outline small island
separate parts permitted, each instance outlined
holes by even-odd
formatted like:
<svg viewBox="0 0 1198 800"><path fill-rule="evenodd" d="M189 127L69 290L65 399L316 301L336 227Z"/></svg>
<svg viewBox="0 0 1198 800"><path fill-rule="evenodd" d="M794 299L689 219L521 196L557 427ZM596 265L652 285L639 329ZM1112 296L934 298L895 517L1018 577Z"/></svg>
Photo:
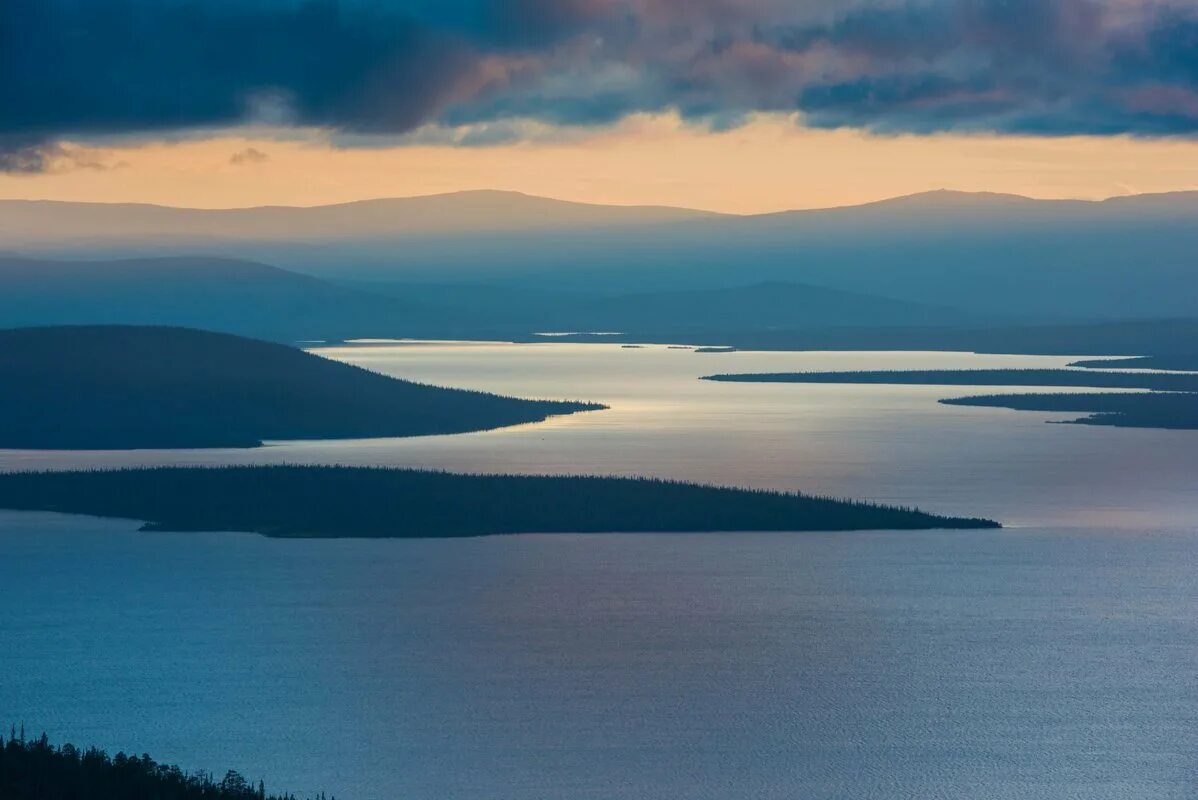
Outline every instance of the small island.
<svg viewBox="0 0 1198 800"><path fill-rule="evenodd" d="M938 370L818 372L711 375L703 380L750 382L989 386L1005 386L1146 389L1151 391L1112 393L1035 393L986 395L944 399L939 402L949 405L997 407L1020 410L1082 412L1091 415L1071 421L1079 424L1166 429L1198 429L1198 374L1127 372L1103 372L1080 369L978 369L974 370Z"/></svg>
<svg viewBox="0 0 1198 800"><path fill-rule="evenodd" d="M182 328L143 326L69 326L0 330L0 449L107 449L256 447L269 440L380 438L459 433L541 421L551 416L604 408L595 403L516 399L482 392L436 387L393 378L287 346L230 335Z"/></svg>
<svg viewBox="0 0 1198 800"><path fill-rule="evenodd" d="M0 475L0 509L48 511L145 521L144 530L189 532L204 531L252 532L274 537L435 538L524 533L909 530L942 528L989 529L1002 527L987 519L939 516L914 509L790 493L717 487L645 478L558 476L472 475L400 469L336 467L267 466L261 467L179 467L92 471L11 473Z"/></svg>

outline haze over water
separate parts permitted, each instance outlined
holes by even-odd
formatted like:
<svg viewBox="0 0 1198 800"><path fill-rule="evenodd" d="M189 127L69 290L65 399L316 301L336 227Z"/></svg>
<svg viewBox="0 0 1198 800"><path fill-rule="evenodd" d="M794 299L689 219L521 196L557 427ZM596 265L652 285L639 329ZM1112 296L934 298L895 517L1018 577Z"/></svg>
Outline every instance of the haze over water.
<svg viewBox="0 0 1198 800"><path fill-rule="evenodd" d="M244 534L141 534L133 523L39 514L0 513L0 584L15 601L0 605L0 714L54 738L147 752L189 768L229 765L278 789L331 792L342 798L909 798L1194 798L1198 774L1198 433L1046 424L1062 415L938 405L938 398L985 392L979 387L720 384L695 380L710 373L842 369L1062 366L1070 358L955 354L787 353L698 354L685 350L548 343L528 345L448 344L333 348L319 352L404 378L519 395L596 400L613 408L489 433L415 439L281 444L250 451L0 453L1 469L156 463L354 463L491 471L650 474L720 483L801 490L917 505L934 512L991 516L1011 526L1000 532L530 536L451 541L275 540Z"/></svg>

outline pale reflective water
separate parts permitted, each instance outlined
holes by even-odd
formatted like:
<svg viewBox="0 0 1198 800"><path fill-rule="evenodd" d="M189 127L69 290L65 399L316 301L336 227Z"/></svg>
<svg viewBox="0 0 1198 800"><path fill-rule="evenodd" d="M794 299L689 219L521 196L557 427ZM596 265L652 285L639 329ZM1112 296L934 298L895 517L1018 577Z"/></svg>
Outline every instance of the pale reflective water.
<svg viewBox="0 0 1198 800"><path fill-rule="evenodd" d="M1017 526L998 533L876 533L821 535L529 536L457 541L276 541L250 535L140 535L131 523L31 514L0 513L0 716L63 739L140 750L192 767L237 768L278 788L331 791L343 798L1053 798L1195 798L1198 789L1198 434L1047 425L1048 414L938 406L936 398L978 391L956 388L718 384L693 380L708 372L915 367L1058 366L1069 359L943 354L711 354L605 345L347 347L323 352L403 377L517 394L602 400L613 409L485 434L421 439L285 444L250 452L0 453L0 468L126 463L319 462L397 464L479 470L644 473L898 501L950 513L986 514Z"/></svg>
<svg viewBox="0 0 1198 800"><path fill-rule="evenodd" d="M1010 525L1176 526L1192 524L1198 507L1198 433L1044 424L1078 416L939 405L938 398L984 393L985 387L874 386L716 383L696 380L707 373L799 370L1064 366L1071 358L934 353L697 353L658 346L630 349L604 344L452 344L334 348L315 351L389 374L428 382L532 397L577 398L608 403L611 410L556 418L544 423L463 436L287 443L251 450L153 451L79 453L0 451L0 469L159 463L333 463L436 467L465 471L553 472L658 475L703 481L800 490L918 505L937 512L992 516Z"/></svg>

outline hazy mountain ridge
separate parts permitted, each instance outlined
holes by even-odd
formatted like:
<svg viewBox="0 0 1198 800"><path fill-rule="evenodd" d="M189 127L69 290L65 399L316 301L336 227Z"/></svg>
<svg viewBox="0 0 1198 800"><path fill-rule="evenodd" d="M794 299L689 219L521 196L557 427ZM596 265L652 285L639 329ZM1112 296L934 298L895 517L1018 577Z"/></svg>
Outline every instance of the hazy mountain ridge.
<svg viewBox="0 0 1198 800"><path fill-rule="evenodd" d="M514 192L483 190L412 197L374 199L319 206L262 206L231 209L201 209L130 203L114 204L54 201L0 200L0 236L9 243L35 243L84 239L117 240L124 238L204 240L235 239L333 239L448 234L510 230L546 231L556 229L643 225L715 217L716 213L662 206L612 206L556 200Z"/></svg>
<svg viewBox="0 0 1198 800"><path fill-rule="evenodd" d="M58 261L0 257L0 328L65 324L153 324L203 328L283 340L348 336L393 335L403 329L419 330L420 321L436 314L404 300L379 296L330 283L308 276L247 260L196 256L106 261Z"/></svg>
<svg viewBox="0 0 1198 800"><path fill-rule="evenodd" d="M619 295L541 291L525 287L446 286L426 287L416 284L337 284L247 260L209 257L186 257L97 261L52 261L0 257L0 327L66 324L150 324L188 326L283 340L385 337L522 336L538 330L665 330L679 334L712 326L788 327L831 324L889 325L944 325L965 323L967 315L950 309L800 284L777 282L718 289Z"/></svg>
<svg viewBox="0 0 1198 800"><path fill-rule="evenodd" d="M764 282L707 289L627 293L553 291L527 287L361 283L363 289L470 316L475 322L509 329L517 334L547 330L619 331L668 331L678 334L721 328L792 328L802 326L847 325L952 325L978 321L976 316L951 308L785 281Z"/></svg>
<svg viewBox="0 0 1198 800"><path fill-rule="evenodd" d="M811 220L866 219L889 215L904 217L927 214L969 216L1101 217L1134 211L1155 215L1190 215L1198 212L1198 190L1118 196L1100 200L1030 198L1022 195L940 189L851 205L749 214L735 214L660 205L614 205L562 200L503 190L473 190L421 196L370 199L315 206L262 205L239 208L189 208L146 203L105 203L76 201L0 199L0 236L11 245L79 240L162 239L302 239L387 238L398 235L418 237L463 233L540 232L612 227L641 227L679 223L700 226L717 222L728 228L744 227L750 229Z"/></svg>
<svg viewBox="0 0 1198 800"><path fill-rule="evenodd" d="M600 295L687 291L783 281L1011 318L1078 321L1198 316L1198 191L1128 196L1098 201L1033 199L1014 195L936 191L855 206L740 216L674 209L596 206L501 192L475 192L317 207L201 211L149 207L152 218L192 218L184 229L148 226L139 233L122 234L122 217L147 207L0 201L0 238L6 247L89 257L141 254L212 253L256 259L334 281L490 283L509 287ZM105 222L80 223L71 214L104 217Z"/></svg>
<svg viewBox="0 0 1198 800"><path fill-rule="evenodd" d="M744 349L953 350L1081 355L1190 354L1198 331L1198 318L1180 318L1063 325L1034 324L952 308L790 282L762 282L746 286L621 294L594 290L565 290L515 283L494 285L387 283L338 284L244 260L191 257L97 262L0 258L0 327L105 324L169 325L200 328L283 341L361 338L468 338L530 340L537 331L604 330L624 333L604 340L735 346Z"/></svg>
<svg viewBox="0 0 1198 800"><path fill-rule="evenodd" d="M779 281L765 281L747 286L623 295L590 302L570 312L577 323L591 328L644 330L667 319L680 329L703 329L715 325L759 327L793 327L797 325L831 325L846 324L881 325L894 324L945 325L963 322L968 315L953 309L798 283Z"/></svg>

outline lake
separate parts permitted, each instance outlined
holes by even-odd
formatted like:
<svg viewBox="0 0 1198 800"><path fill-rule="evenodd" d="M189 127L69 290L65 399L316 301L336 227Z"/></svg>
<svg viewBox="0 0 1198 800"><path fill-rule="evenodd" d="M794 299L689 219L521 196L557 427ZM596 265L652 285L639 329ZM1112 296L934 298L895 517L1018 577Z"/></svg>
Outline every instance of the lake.
<svg viewBox="0 0 1198 800"><path fill-rule="evenodd" d="M938 405L937 398L982 393L978 387L720 384L695 379L714 372L913 368L1059 367L1070 358L928 353L725 353L556 342L529 345L426 343L330 348L318 352L401 377L520 395L601 401L613 408L500 431L419 439L275 444L252 451L85 453L0 451L0 469L168 463L333 463L420 466L476 471L644 474L900 502L943 513L989 515L1010 525L1000 532L519 536L456 541L273 540L245 534L144 534L132 523L43 514L0 512L0 717L61 740L147 752L189 768L238 769L276 789L332 792L344 800L396 798L982 798L1195 798L1198 771L1198 433L1045 424L1070 416Z"/></svg>

